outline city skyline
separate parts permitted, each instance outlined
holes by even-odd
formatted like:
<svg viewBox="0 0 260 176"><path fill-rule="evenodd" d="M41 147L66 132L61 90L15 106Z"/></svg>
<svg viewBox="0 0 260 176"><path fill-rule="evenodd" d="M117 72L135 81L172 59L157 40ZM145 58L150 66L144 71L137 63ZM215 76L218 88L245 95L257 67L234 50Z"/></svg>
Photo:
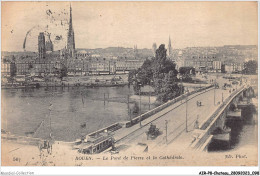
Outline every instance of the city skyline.
<svg viewBox="0 0 260 176"><path fill-rule="evenodd" d="M173 49L189 47L233 45L257 45L257 9L253 2L207 2L195 4L197 2L93 2L71 2L73 18L73 26L75 37L76 48L87 48L92 49L96 48L117 47L123 47L132 48L135 44L139 48L152 48L152 43L157 43L158 46L163 43L167 45L170 35ZM52 39L54 42L54 50L58 50L64 48L66 44L67 32L68 25L66 23L69 18L69 9L70 3L64 2L21 2L17 3L5 2L2 5L2 51L22 51L24 39L28 30L32 30L28 38L26 51L35 51L37 48L37 40L38 32L44 32L47 25L47 32L52 34ZM48 14L48 9L50 13L64 10L63 17L59 19ZM62 36L64 41L59 40L55 41L56 36ZM20 9L19 13L13 13L17 8ZM54 23L56 19L59 23ZM37 34L35 39L32 37ZM160 11L159 5L162 7Z"/></svg>

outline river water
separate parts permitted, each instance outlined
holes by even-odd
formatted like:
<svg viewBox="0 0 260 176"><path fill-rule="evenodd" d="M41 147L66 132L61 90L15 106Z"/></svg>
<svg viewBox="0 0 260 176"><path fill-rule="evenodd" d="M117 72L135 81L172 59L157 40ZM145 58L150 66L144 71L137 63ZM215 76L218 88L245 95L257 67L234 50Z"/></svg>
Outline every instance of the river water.
<svg viewBox="0 0 260 176"><path fill-rule="evenodd" d="M231 128L230 140L229 142L217 141L213 140L209 145L208 150L210 152L216 152L223 151L221 152L229 151L235 149L239 149L244 146L257 146L258 140L258 132L257 127L258 129L257 120L257 115L254 111L254 113L248 111L247 115L242 117L243 120L238 120L228 121L227 126ZM250 109L254 109L253 106L252 108L248 108Z"/></svg>
<svg viewBox="0 0 260 176"><path fill-rule="evenodd" d="M127 95L130 95L130 110L135 104L139 107L139 96L133 96L133 89L126 86L123 87L110 87L88 88L82 87L58 88L54 88L26 89L28 90L18 89L14 90L8 89L2 89L2 112L2 129L5 129L13 134L21 136L29 135L27 133L35 132L32 137L47 138L50 133L50 128L52 131L52 136L57 140L68 141L72 141L79 138L81 136L102 128L117 122L129 120L130 118L139 115L135 114L129 115L127 100ZM143 97L141 103L142 101L141 111L144 112L149 110L149 103L146 101L148 97ZM155 105L151 105L150 109L156 106ZM107 101L108 97L112 101ZM104 102L104 95L106 100Z"/></svg>
<svg viewBox="0 0 260 176"><path fill-rule="evenodd" d="M69 141L73 141L84 135L117 122L128 120L139 114L129 115L127 100L127 95L130 95L130 109L132 109L135 103L139 107L139 96L134 95L133 88L123 87L106 87L88 88L82 87L56 88L23 89L2 89L1 92L2 99L1 112L1 128L11 132L13 134L21 136L25 136L32 132L36 132L32 137L47 138L52 130L52 135L56 140ZM252 123L243 123L239 129L234 135L234 139L235 141L231 148L213 146L210 151L224 151L239 147L249 143L253 143L257 146L257 123ZM149 110L148 97L141 96L141 109L142 113ZM257 76L250 85L257 88ZM106 98L114 101L104 101L104 93ZM150 108L154 108L155 104L152 104ZM85 127L81 125L86 124ZM254 91L258 94L257 90Z"/></svg>

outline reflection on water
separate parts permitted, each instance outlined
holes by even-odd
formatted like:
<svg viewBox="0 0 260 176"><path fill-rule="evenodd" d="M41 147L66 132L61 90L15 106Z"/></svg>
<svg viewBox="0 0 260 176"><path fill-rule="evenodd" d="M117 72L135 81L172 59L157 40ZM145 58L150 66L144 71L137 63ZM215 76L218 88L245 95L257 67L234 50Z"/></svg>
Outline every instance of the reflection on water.
<svg viewBox="0 0 260 176"><path fill-rule="evenodd" d="M24 90L20 89L14 90L8 89L2 90L2 128L6 129L12 133L18 135L24 135L29 132L36 132L34 137L46 138L49 134L50 126L51 124L52 135L57 140L72 141L83 135L117 122L129 120L127 101L127 95L133 95L133 89L126 86L125 87L87 88L80 87L60 88L50 88L30 89ZM141 102L143 103L141 109L143 113L149 109L149 104ZM130 106L134 103L132 99ZM108 98L114 101L107 101ZM139 101L137 100L139 106Z"/></svg>

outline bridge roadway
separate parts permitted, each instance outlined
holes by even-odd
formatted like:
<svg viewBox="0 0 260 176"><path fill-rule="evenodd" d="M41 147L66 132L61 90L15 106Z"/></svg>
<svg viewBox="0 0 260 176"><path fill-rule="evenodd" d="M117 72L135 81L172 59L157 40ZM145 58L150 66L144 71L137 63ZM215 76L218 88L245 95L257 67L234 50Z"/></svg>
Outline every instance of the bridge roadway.
<svg viewBox="0 0 260 176"><path fill-rule="evenodd" d="M198 116L199 124L208 118L220 105L222 101L222 93L223 95L223 101L230 95L229 90L216 89L212 88L210 90L194 94L188 97L187 108L187 116L188 132L186 132L186 104L184 99L182 102L178 102L159 112L147 119L142 122L142 128L139 123L129 128L123 128L117 131L114 136L116 140L116 146L119 150L125 151L134 146L140 143L144 146L148 145L149 150L158 149L158 147L166 148L168 146L174 147L174 143L179 148L181 144L183 149L187 148L192 140L192 132L194 128L194 124ZM162 133L162 134L153 140L147 140L147 136L145 132L148 131L151 122L157 126ZM196 101L202 101L202 106L197 107ZM166 120L168 121L167 128L167 143L166 140ZM214 103L214 90L215 92L215 106Z"/></svg>

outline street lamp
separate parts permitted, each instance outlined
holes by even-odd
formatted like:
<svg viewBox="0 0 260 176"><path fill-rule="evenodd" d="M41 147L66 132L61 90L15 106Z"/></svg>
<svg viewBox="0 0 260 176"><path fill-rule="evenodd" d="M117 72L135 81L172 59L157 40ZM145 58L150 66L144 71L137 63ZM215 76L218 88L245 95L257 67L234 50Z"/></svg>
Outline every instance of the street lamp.
<svg viewBox="0 0 260 176"><path fill-rule="evenodd" d="M167 130L168 120L165 120L165 124L166 136L165 135L166 141L166 145L168 141L167 138Z"/></svg>
<svg viewBox="0 0 260 176"><path fill-rule="evenodd" d="M216 89L215 91L216 87L216 80L215 78L214 87L214 105L216 105L215 103L215 99Z"/></svg>
<svg viewBox="0 0 260 176"><path fill-rule="evenodd" d="M51 115L52 105L53 107L52 103L50 103L49 108L49 119L50 133L50 138L52 134L51 121Z"/></svg>
<svg viewBox="0 0 260 176"><path fill-rule="evenodd" d="M184 92L183 86L182 77L180 77L180 81L181 81L180 85L181 91L181 96L183 96ZM182 104L182 100L181 98L181 102Z"/></svg>
<svg viewBox="0 0 260 176"><path fill-rule="evenodd" d="M152 79L149 83L149 111L150 109L150 99L151 93L150 89L151 83L153 83Z"/></svg>
<svg viewBox="0 0 260 176"><path fill-rule="evenodd" d="M186 132L188 132L188 105L187 107L188 103L188 94L186 97Z"/></svg>
<svg viewBox="0 0 260 176"><path fill-rule="evenodd" d="M140 106L139 110L140 114L139 114L140 128L142 126L141 121L142 120L141 115L141 85L143 85L139 82L138 84L139 88L139 96L140 100L139 105L140 103L139 107Z"/></svg>

